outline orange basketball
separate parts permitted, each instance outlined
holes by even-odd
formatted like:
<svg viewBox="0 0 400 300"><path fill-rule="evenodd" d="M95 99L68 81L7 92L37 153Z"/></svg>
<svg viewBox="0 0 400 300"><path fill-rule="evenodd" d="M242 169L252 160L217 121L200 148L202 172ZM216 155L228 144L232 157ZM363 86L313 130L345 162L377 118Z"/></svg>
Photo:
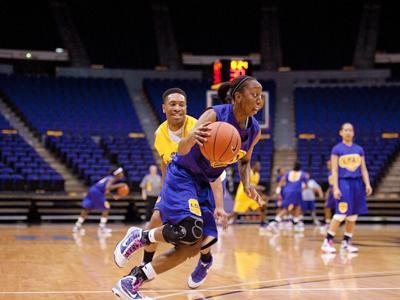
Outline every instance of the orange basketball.
<svg viewBox="0 0 400 300"><path fill-rule="evenodd" d="M203 155L209 160L216 163L226 163L230 161L236 157L241 147L241 138L236 128L230 124L225 122L213 122L207 127L211 128L210 135L207 140L200 149Z"/></svg>
<svg viewBox="0 0 400 300"><path fill-rule="evenodd" d="M128 185L126 184L124 184L120 187L119 187L117 191L118 195L124 197L128 195L130 190L129 189Z"/></svg>

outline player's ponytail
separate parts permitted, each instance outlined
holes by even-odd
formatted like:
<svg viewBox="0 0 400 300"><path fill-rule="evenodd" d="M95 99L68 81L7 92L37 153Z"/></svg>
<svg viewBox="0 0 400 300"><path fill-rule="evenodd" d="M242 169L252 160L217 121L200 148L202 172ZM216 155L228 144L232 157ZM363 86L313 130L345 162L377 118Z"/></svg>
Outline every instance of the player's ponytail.
<svg viewBox="0 0 400 300"><path fill-rule="evenodd" d="M222 104L231 104L232 102L232 97L231 97L229 92L231 88L231 86L230 82L225 82L220 85L220 86L217 93L220 100Z"/></svg>

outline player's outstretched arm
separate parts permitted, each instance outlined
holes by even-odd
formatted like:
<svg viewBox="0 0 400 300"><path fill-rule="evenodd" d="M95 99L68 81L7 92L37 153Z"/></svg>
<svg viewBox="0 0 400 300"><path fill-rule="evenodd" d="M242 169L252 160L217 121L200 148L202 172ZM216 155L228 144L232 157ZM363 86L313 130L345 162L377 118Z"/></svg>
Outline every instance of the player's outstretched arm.
<svg viewBox="0 0 400 300"><path fill-rule="evenodd" d="M216 209L215 210L215 217L217 218L217 222L222 225L225 230L229 222L228 221L227 214L224 209L223 204L223 190L221 178L220 176L218 179L213 182L209 182L214 196Z"/></svg>
<svg viewBox="0 0 400 300"><path fill-rule="evenodd" d="M256 190L255 186L250 185L250 169L251 171L250 163L253 150L255 146L258 142L260 139L261 135L261 131L260 130L252 145L245 156L238 162L238 166L240 178L243 184L243 187L246 194L251 198L257 201L261 206L265 204L263 200Z"/></svg>

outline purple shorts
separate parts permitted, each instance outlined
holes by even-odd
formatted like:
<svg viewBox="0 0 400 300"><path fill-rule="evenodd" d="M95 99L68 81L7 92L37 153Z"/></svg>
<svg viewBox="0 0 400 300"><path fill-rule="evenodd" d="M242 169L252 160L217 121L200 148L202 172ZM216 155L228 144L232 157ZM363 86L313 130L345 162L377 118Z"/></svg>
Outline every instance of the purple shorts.
<svg viewBox="0 0 400 300"><path fill-rule="evenodd" d="M340 200L336 201L336 213L340 214L351 215L358 215L367 214L368 212L366 201L366 197L365 186L361 178L339 178L339 188L341 192L342 196Z"/></svg>

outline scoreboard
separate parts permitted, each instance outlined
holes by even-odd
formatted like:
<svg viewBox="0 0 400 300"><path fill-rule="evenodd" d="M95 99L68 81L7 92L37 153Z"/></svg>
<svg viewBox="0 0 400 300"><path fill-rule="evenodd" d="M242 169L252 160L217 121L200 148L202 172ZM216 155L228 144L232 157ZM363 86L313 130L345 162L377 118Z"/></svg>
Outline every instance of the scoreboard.
<svg viewBox="0 0 400 300"><path fill-rule="evenodd" d="M239 76L246 75L251 75L252 71L252 66L250 61L246 60L239 60L231 59L233 60L228 60L222 59L224 60L216 60L213 64L213 72L212 85L215 86L221 83L226 81L230 81Z"/></svg>

